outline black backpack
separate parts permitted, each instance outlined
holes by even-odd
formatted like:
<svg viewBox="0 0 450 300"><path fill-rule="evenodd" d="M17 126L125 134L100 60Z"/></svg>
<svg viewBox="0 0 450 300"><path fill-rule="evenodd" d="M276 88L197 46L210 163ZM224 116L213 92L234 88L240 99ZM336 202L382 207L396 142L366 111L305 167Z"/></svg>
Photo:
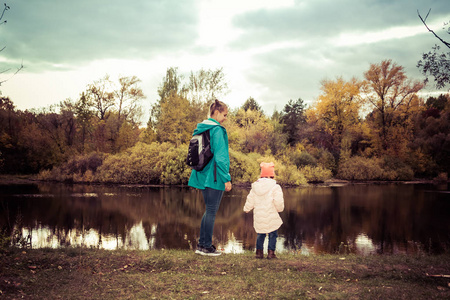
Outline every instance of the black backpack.
<svg viewBox="0 0 450 300"><path fill-rule="evenodd" d="M187 157L186 162L191 168L197 171L202 171L209 162L213 158L213 153L211 152L210 137L210 131L208 130L203 132L192 137L189 144Z"/></svg>

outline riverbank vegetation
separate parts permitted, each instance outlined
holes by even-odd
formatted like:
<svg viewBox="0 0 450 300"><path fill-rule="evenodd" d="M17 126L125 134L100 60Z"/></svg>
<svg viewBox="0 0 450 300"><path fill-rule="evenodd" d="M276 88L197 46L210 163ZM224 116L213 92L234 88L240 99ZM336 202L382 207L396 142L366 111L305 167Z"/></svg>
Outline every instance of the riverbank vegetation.
<svg viewBox="0 0 450 300"><path fill-rule="evenodd" d="M403 68L389 59L377 64L372 64L362 78L325 80L321 82L322 93L308 108L302 99L291 100L279 111L275 110L271 115L264 112L256 100L250 96L240 107L230 107L226 126L230 144L231 174L234 183L250 183L259 175L259 161L275 161L278 182L287 185L301 185L311 182L321 182L333 178L349 180L411 180L415 178L435 178L446 181L450 167L450 98L449 93L423 99L418 95L424 84L409 80ZM145 127L141 125L144 96L138 77L121 77L116 82L107 76L88 85L77 100L67 99L56 105L45 109L21 111L16 109L12 99L0 97L0 173L39 174L38 179L77 182L160 184L186 184L191 171L185 163L188 142L196 124L206 118L210 101L216 97L226 102L227 84L222 69L193 71L186 80L175 68L169 68L158 90L159 99L152 101L150 117Z"/></svg>
<svg viewBox="0 0 450 300"><path fill-rule="evenodd" d="M293 253L279 255L278 260L254 259L254 253L248 252L241 254L224 254L218 257L206 257L195 255L193 251L179 250L113 251L93 249L71 248L69 249L41 249L29 250L11 249L0 251L0 294L3 299L60 299L193 299L197 298L212 299L401 299L448 299L450 295L449 283L450 263L448 256L420 256L386 255L382 256L328 255L305 256Z"/></svg>

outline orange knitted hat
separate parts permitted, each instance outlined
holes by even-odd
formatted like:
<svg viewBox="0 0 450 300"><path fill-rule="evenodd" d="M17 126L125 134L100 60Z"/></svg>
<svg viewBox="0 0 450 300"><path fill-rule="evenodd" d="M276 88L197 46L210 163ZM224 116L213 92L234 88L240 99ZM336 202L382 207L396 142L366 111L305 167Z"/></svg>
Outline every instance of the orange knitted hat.
<svg viewBox="0 0 450 300"><path fill-rule="evenodd" d="M275 176L274 167L274 163L272 162L269 163L261 162L260 166L261 168L261 172L260 177L273 177Z"/></svg>

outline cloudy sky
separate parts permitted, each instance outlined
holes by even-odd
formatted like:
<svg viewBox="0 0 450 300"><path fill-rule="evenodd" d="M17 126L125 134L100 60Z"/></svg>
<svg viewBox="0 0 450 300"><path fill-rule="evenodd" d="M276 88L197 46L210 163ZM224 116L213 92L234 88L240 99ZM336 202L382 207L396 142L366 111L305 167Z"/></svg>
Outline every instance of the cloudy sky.
<svg viewBox="0 0 450 300"><path fill-rule="evenodd" d="M240 107L250 96L257 100L267 114L271 114L274 109L281 110L289 100L301 98L308 104L312 104L320 93L320 82L324 79L334 79L340 75L347 80L354 76L361 79L371 64L388 59L404 67L407 77L424 80L416 66L423 52L428 52L438 41L423 25L417 15L417 9L424 17L431 8L427 24L448 41L450 36L443 29L443 23L450 21L450 0L207 0L139 0L127 1L105 0L11 0L6 3L12 8L4 14L8 24L0 25L0 46L7 46L0 54L2 70L16 68L22 64L26 67L0 87L3 96L9 96L19 110L44 107L69 98L77 100L87 85L109 74L113 80L121 76L136 76L142 80L141 85L147 98L144 105L148 107L158 99L157 91L168 67L178 67L178 72L185 75L203 69L223 68L230 91L222 100L232 107ZM9 74L1 73L0 80L8 79ZM431 84L426 91L433 91Z"/></svg>

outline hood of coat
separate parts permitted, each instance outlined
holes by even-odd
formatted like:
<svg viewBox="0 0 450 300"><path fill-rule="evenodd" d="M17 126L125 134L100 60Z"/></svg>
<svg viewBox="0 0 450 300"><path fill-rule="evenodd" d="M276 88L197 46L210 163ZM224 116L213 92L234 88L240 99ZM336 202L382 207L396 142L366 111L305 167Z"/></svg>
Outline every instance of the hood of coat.
<svg viewBox="0 0 450 300"><path fill-rule="evenodd" d="M197 126L195 130L194 131L193 135L199 134L210 129L215 126L221 126L218 122L211 118L207 119L202 122L197 124Z"/></svg>
<svg viewBox="0 0 450 300"><path fill-rule="evenodd" d="M252 188L254 191L258 196L263 195L269 192L276 184L276 180L269 178L261 178L256 181L257 182L252 183Z"/></svg>

